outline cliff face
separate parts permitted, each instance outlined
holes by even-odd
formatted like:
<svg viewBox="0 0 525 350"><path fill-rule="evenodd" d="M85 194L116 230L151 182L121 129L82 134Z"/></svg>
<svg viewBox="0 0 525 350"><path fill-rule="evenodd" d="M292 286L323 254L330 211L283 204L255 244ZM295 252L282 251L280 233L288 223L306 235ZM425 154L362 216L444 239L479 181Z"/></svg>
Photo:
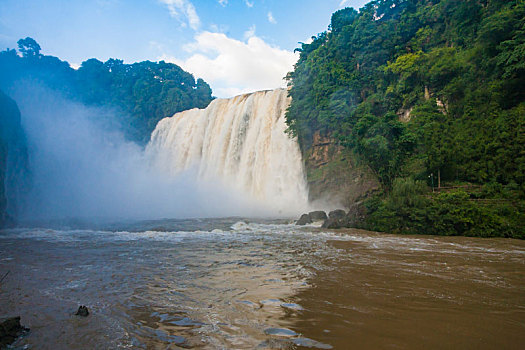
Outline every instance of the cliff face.
<svg viewBox="0 0 525 350"><path fill-rule="evenodd" d="M25 176L27 161L27 153L24 133L21 126L20 113L15 101L0 91L0 228L12 223L16 216L17 208L17 200L25 182Z"/></svg>
<svg viewBox="0 0 525 350"><path fill-rule="evenodd" d="M316 203L337 207L342 206L348 208L353 204L365 198L375 191L379 189L379 182L368 166L359 163L356 156L349 151L345 149L329 137L323 136L318 132L314 135L312 146L304 152L304 157L309 189L309 199L315 207Z"/></svg>

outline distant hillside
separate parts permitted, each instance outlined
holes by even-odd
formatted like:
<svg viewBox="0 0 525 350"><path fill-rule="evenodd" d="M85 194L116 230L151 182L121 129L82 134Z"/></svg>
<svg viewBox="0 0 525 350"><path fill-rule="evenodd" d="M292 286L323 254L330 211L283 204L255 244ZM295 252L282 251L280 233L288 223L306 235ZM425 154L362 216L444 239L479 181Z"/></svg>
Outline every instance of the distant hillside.
<svg viewBox="0 0 525 350"><path fill-rule="evenodd" d="M368 216L356 226L394 232L525 237L525 88L525 5L524 1L490 0L380 0L370 2L358 11L348 8L333 13L329 30L312 37L313 41L298 48L300 59L288 77L292 102L287 115L290 131L298 136L307 164L318 139L325 137L342 149L323 167L341 168L341 154L348 160L347 171L365 167L379 182L381 188L372 195L365 193ZM320 169L309 169L310 184L324 183ZM448 189L431 190L439 185Z"/></svg>
<svg viewBox="0 0 525 350"><path fill-rule="evenodd" d="M208 84L202 79L195 80L193 76L176 65L162 61L157 63L148 61L125 65L122 60L113 59L103 62L93 59L85 61L78 70L72 69L68 62L59 60L59 58L40 54L41 49L38 43L31 38L18 40L18 51L8 50L0 52L0 88L7 92L16 82L25 81L41 84L54 90L69 98L87 105L108 107L116 110L128 138L143 144L148 141L151 133L159 120L174 113L193 108L204 108L212 101L212 91Z"/></svg>

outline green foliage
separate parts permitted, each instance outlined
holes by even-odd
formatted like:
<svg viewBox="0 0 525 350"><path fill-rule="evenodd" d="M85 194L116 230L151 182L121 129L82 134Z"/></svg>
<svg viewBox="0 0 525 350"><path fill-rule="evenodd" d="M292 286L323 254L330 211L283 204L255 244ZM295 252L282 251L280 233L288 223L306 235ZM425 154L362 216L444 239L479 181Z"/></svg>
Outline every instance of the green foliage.
<svg viewBox="0 0 525 350"><path fill-rule="evenodd" d="M89 105L103 106L115 109L121 117L120 121L124 126L124 130L129 138L140 143L145 143L159 120L178 112L189 109L206 107L212 101L211 88L202 78L195 81L194 77L176 65L164 62L141 62L127 65L121 60L113 59L103 62L93 59L86 60L77 71L72 69L68 63L52 56L41 55L38 43L32 37L17 41L22 57L18 56L15 50L0 51L0 73L3 78L0 82L0 87L7 89L16 82L22 80L32 80L49 87L63 94L67 97Z"/></svg>
<svg viewBox="0 0 525 350"><path fill-rule="evenodd" d="M516 205L505 202L493 205L483 205L471 200L469 194L462 190L441 193L435 196L429 196L427 187L421 182L415 182L409 179L396 179L391 193L383 201L371 200L368 206L372 213L367 218L363 226L370 229L389 232L413 234L427 234L451 236L456 235L487 237L498 237L525 238L522 222L525 217L523 213L523 204Z"/></svg>
<svg viewBox="0 0 525 350"><path fill-rule="evenodd" d="M32 57L39 57L41 48L39 44L33 39L29 37L24 38L26 39L21 39L17 42L19 50L25 58Z"/></svg>
<svg viewBox="0 0 525 350"><path fill-rule="evenodd" d="M348 8L334 12L329 30L314 37L311 44L301 44L300 57L293 72L287 75L292 102L287 113L287 120L291 132L298 136L302 149L307 149L316 131L335 138L367 163L382 183L386 202L371 207L369 225L400 232L429 232L429 226L440 227L440 234L482 234L478 227L485 227L489 235L501 235L494 232L508 219L493 213L491 207L474 202L447 194L429 200L426 206L396 203L399 177L426 180L440 172L441 182L496 183L505 188L514 183L513 197L524 200L525 158L525 7L524 1L428 0L375 0L358 11ZM516 208L504 212L513 217Z"/></svg>

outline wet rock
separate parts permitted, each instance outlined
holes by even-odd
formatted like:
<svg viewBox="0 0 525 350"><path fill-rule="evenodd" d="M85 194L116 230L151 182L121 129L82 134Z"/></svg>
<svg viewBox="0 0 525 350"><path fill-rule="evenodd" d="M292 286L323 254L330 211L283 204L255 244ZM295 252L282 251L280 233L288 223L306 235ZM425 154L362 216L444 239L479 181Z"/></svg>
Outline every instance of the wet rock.
<svg viewBox="0 0 525 350"><path fill-rule="evenodd" d="M337 209L329 212L328 217L324 222L322 228L335 229L344 228L342 227L347 227L346 222L346 213L345 211L341 209Z"/></svg>
<svg viewBox="0 0 525 350"><path fill-rule="evenodd" d="M327 216L325 212L323 211L313 211L309 213L308 214L312 221L319 221L326 220L327 218Z"/></svg>
<svg viewBox="0 0 525 350"><path fill-rule="evenodd" d="M367 211L366 207L361 203L363 202L358 202L356 203L355 203L350 207L348 212L345 218L345 220L347 227L357 227L362 223L363 223L366 218Z"/></svg>
<svg viewBox="0 0 525 350"><path fill-rule="evenodd" d="M312 220L309 214L303 214L299 219L298 221L297 219L296 225L304 225L312 223Z"/></svg>
<svg viewBox="0 0 525 350"><path fill-rule="evenodd" d="M87 317L89 314L88 308L87 307L82 305L81 307L80 305L75 315L76 315L84 317Z"/></svg>
<svg viewBox="0 0 525 350"><path fill-rule="evenodd" d="M344 210L340 209L335 209L337 210L330 211L328 217L331 219L342 219L346 216L346 212Z"/></svg>
<svg viewBox="0 0 525 350"><path fill-rule="evenodd" d="M322 225L322 228L334 229L338 229L343 227L340 219L329 217L327 220L326 219Z"/></svg>
<svg viewBox="0 0 525 350"><path fill-rule="evenodd" d="M29 328L23 327L20 323L20 317L19 316L10 318L0 320L0 348L2 349L7 347L7 345L11 344L20 336L29 331Z"/></svg>

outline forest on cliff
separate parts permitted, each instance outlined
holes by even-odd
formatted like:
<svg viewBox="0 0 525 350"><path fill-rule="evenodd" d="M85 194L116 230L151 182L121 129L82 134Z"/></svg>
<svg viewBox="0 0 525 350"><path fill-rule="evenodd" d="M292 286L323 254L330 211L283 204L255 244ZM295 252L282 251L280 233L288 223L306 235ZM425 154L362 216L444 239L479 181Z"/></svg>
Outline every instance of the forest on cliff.
<svg viewBox="0 0 525 350"><path fill-rule="evenodd" d="M316 133L329 137L342 146L360 162L366 164L381 184L381 190L366 200L366 219L356 223L358 227L389 232L489 236L525 237L525 205L525 2L501 0L379 0L370 2L358 11L348 7L333 13L328 30L313 37L311 43L301 43L299 60L288 77L292 102L287 114L290 131L297 136L304 153L311 146Z"/></svg>
<svg viewBox="0 0 525 350"><path fill-rule="evenodd" d="M41 47L33 38L28 38L18 40L18 50L10 49L0 52L0 88L6 92L19 83L43 86L64 97L88 106L106 107L114 110L114 115L120 118L119 122L128 139L143 144L147 142L158 121L163 118L188 109L206 107L212 100L212 91L209 85L200 78L196 80L193 76L176 65L162 61L158 62L145 61L126 65L122 60L113 58L103 62L93 58L84 61L78 69L73 69L69 63L53 56L40 54Z"/></svg>

